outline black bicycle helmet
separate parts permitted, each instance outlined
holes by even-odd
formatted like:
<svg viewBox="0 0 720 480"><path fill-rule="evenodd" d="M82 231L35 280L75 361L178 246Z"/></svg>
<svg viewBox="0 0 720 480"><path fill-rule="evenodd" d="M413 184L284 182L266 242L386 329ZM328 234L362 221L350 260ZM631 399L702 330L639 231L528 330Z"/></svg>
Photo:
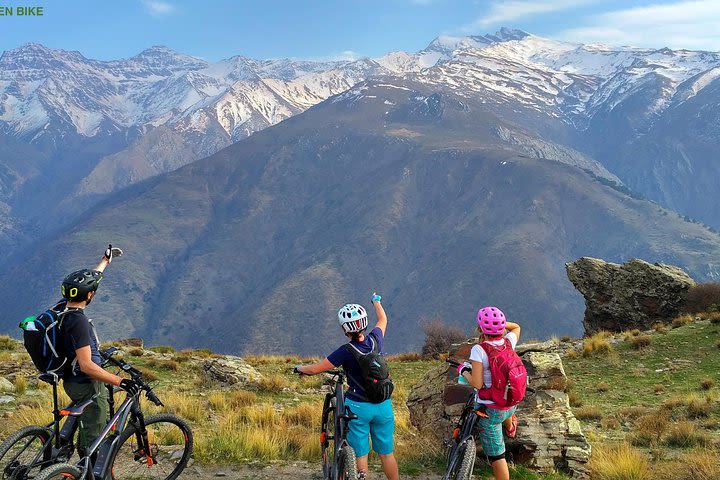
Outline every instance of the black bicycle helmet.
<svg viewBox="0 0 720 480"><path fill-rule="evenodd" d="M70 301L85 301L89 293L96 291L100 282L103 278L102 272L86 269L81 269L66 276L61 285L61 293L63 297Z"/></svg>

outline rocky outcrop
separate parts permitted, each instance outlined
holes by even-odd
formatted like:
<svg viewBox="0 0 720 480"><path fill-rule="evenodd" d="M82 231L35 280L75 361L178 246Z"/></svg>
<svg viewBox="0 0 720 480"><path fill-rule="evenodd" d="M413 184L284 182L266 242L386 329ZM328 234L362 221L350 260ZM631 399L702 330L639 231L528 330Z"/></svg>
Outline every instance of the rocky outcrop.
<svg viewBox="0 0 720 480"><path fill-rule="evenodd" d="M210 359L203 363L203 370L208 379L231 387L244 387L251 384L255 384L262 380L262 375L254 368L239 357L227 356Z"/></svg>
<svg viewBox="0 0 720 480"><path fill-rule="evenodd" d="M507 450L515 462L540 471L562 470L577 478L587 477L586 463L589 459L591 449L580 428L580 424L571 411L566 393L567 380L559 354L552 352L549 344L538 344L535 349L533 345L525 345L521 356L529 374L531 387L536 393L530 392L518 407L518 434L514 440L506 439ZM407 401L411 423L420 430L440 442L449 438L452 428L457 421L470 389L463 394L463 386L457 386L455 370L442 365L428 372L412 389ZM470 347L475 342L461 345L452 355L456 358L468 358ZM478 452L482 448L478 442Z"/></svg>
<svg viewBox="0 0 720 480"><path fill-rule="evenodd" d="M637 259L633 259L621 265L589 257L583 257L576 261L565 265L569 279L585 298L587 304L583 323L587 335L601 330L620 331L637 328L643 330L650 329L655 322L669 322L679 314L686 291L696 283L680 268L659 263L653 264Z"/></svg>

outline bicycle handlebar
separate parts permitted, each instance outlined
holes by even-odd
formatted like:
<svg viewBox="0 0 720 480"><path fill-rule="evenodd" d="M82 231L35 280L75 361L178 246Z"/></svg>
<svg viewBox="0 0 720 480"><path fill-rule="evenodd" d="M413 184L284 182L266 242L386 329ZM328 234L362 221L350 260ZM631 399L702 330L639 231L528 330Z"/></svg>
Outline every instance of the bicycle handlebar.
<svg viewBox="0 0 720 480"><path fill-rule="evenodd" d="M456 361L451 359L452 358L447 358L445 361L449 364L454 367L458 367L462 364Z"/></svg>
<svg viewBox="0 0 720 480"><path fill-rule="evenodd" d="M108 363L115 365L125 372L130 375L133 380L140 385L141 389L145 392L147 398L153 403L158 406L165 406L153 391L149 384L142 380L142 372L133 367L122 359L116 359L112 357L116 352L118 348L112 347L104 351L100 351L100 355L106 365Z"/></svg>

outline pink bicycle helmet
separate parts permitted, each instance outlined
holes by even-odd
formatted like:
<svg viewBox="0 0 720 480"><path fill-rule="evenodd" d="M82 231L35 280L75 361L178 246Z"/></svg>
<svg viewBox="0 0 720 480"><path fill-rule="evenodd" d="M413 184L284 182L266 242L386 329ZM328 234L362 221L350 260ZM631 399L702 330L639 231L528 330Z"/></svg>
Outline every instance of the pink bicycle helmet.
<svg viewBox="0 0 720 480"><path fill-rule="evenodd" d="M502 335L506 326L506 319L504 314L498 307L483 307L478 311L477 318L478 325L483 333L487 335L494 336Z"/></svg>

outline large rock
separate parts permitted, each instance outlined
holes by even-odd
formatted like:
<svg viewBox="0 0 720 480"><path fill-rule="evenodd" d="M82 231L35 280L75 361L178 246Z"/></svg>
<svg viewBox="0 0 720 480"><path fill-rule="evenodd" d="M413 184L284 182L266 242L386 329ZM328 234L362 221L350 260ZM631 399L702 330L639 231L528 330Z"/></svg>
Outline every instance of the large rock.
<svg viewBox="0 0 720 480"><path fill-rule="evenodd" d="M15 387L14 384L7 379L3 377L0 377L0 393L13 392L15 391Z"/></svg>
<svg viewBox="0 0 720 480"><path fill-rule="evenodd" d="M571 411L565 390L567 382L561 359L557 353L549 352L544 344L536 350L527 346L522 356L530 378L530 386L536 393L529 393L518 409L518 434L515 440L506 440L507 449L515 462L537 470L547 472L561 469L576 478L585 478L588 473L586 467L591 449L580 428L580 424ZM455 370L442 365L429 371L412 389L407 401L411 421L419 430L441 442L450 437L452 428L457 422L464 403L463 387L457 385ZM452 356L458 358L467 358L472 344L468 343L460 347ZM478 451L482 448L478 442Z"/></svg>
<svg viewBox="0 0 720 480"><path fill-rule="evenodd" d="M585 316L583 321L586 333L590 334L601 330L620 331L636 328L647 330L656 322L669 322L679 314L686 292L695 282L683 271L677 267L657 263L651 264L639 259L634 259L620 265L589 257L583 257L576 261L565 265L570 280L585 298L586 304Z"/></svg>
<svg viewBox="0 0 720 480"><path fill-rule="evenodd" d="M229 355L210 359L203 362L203 371L209 380L217 382L226 386L237 387L244 387L251 384L255 384L262 380L262 376L255 368L248 364L242 358Z"/></svg>

